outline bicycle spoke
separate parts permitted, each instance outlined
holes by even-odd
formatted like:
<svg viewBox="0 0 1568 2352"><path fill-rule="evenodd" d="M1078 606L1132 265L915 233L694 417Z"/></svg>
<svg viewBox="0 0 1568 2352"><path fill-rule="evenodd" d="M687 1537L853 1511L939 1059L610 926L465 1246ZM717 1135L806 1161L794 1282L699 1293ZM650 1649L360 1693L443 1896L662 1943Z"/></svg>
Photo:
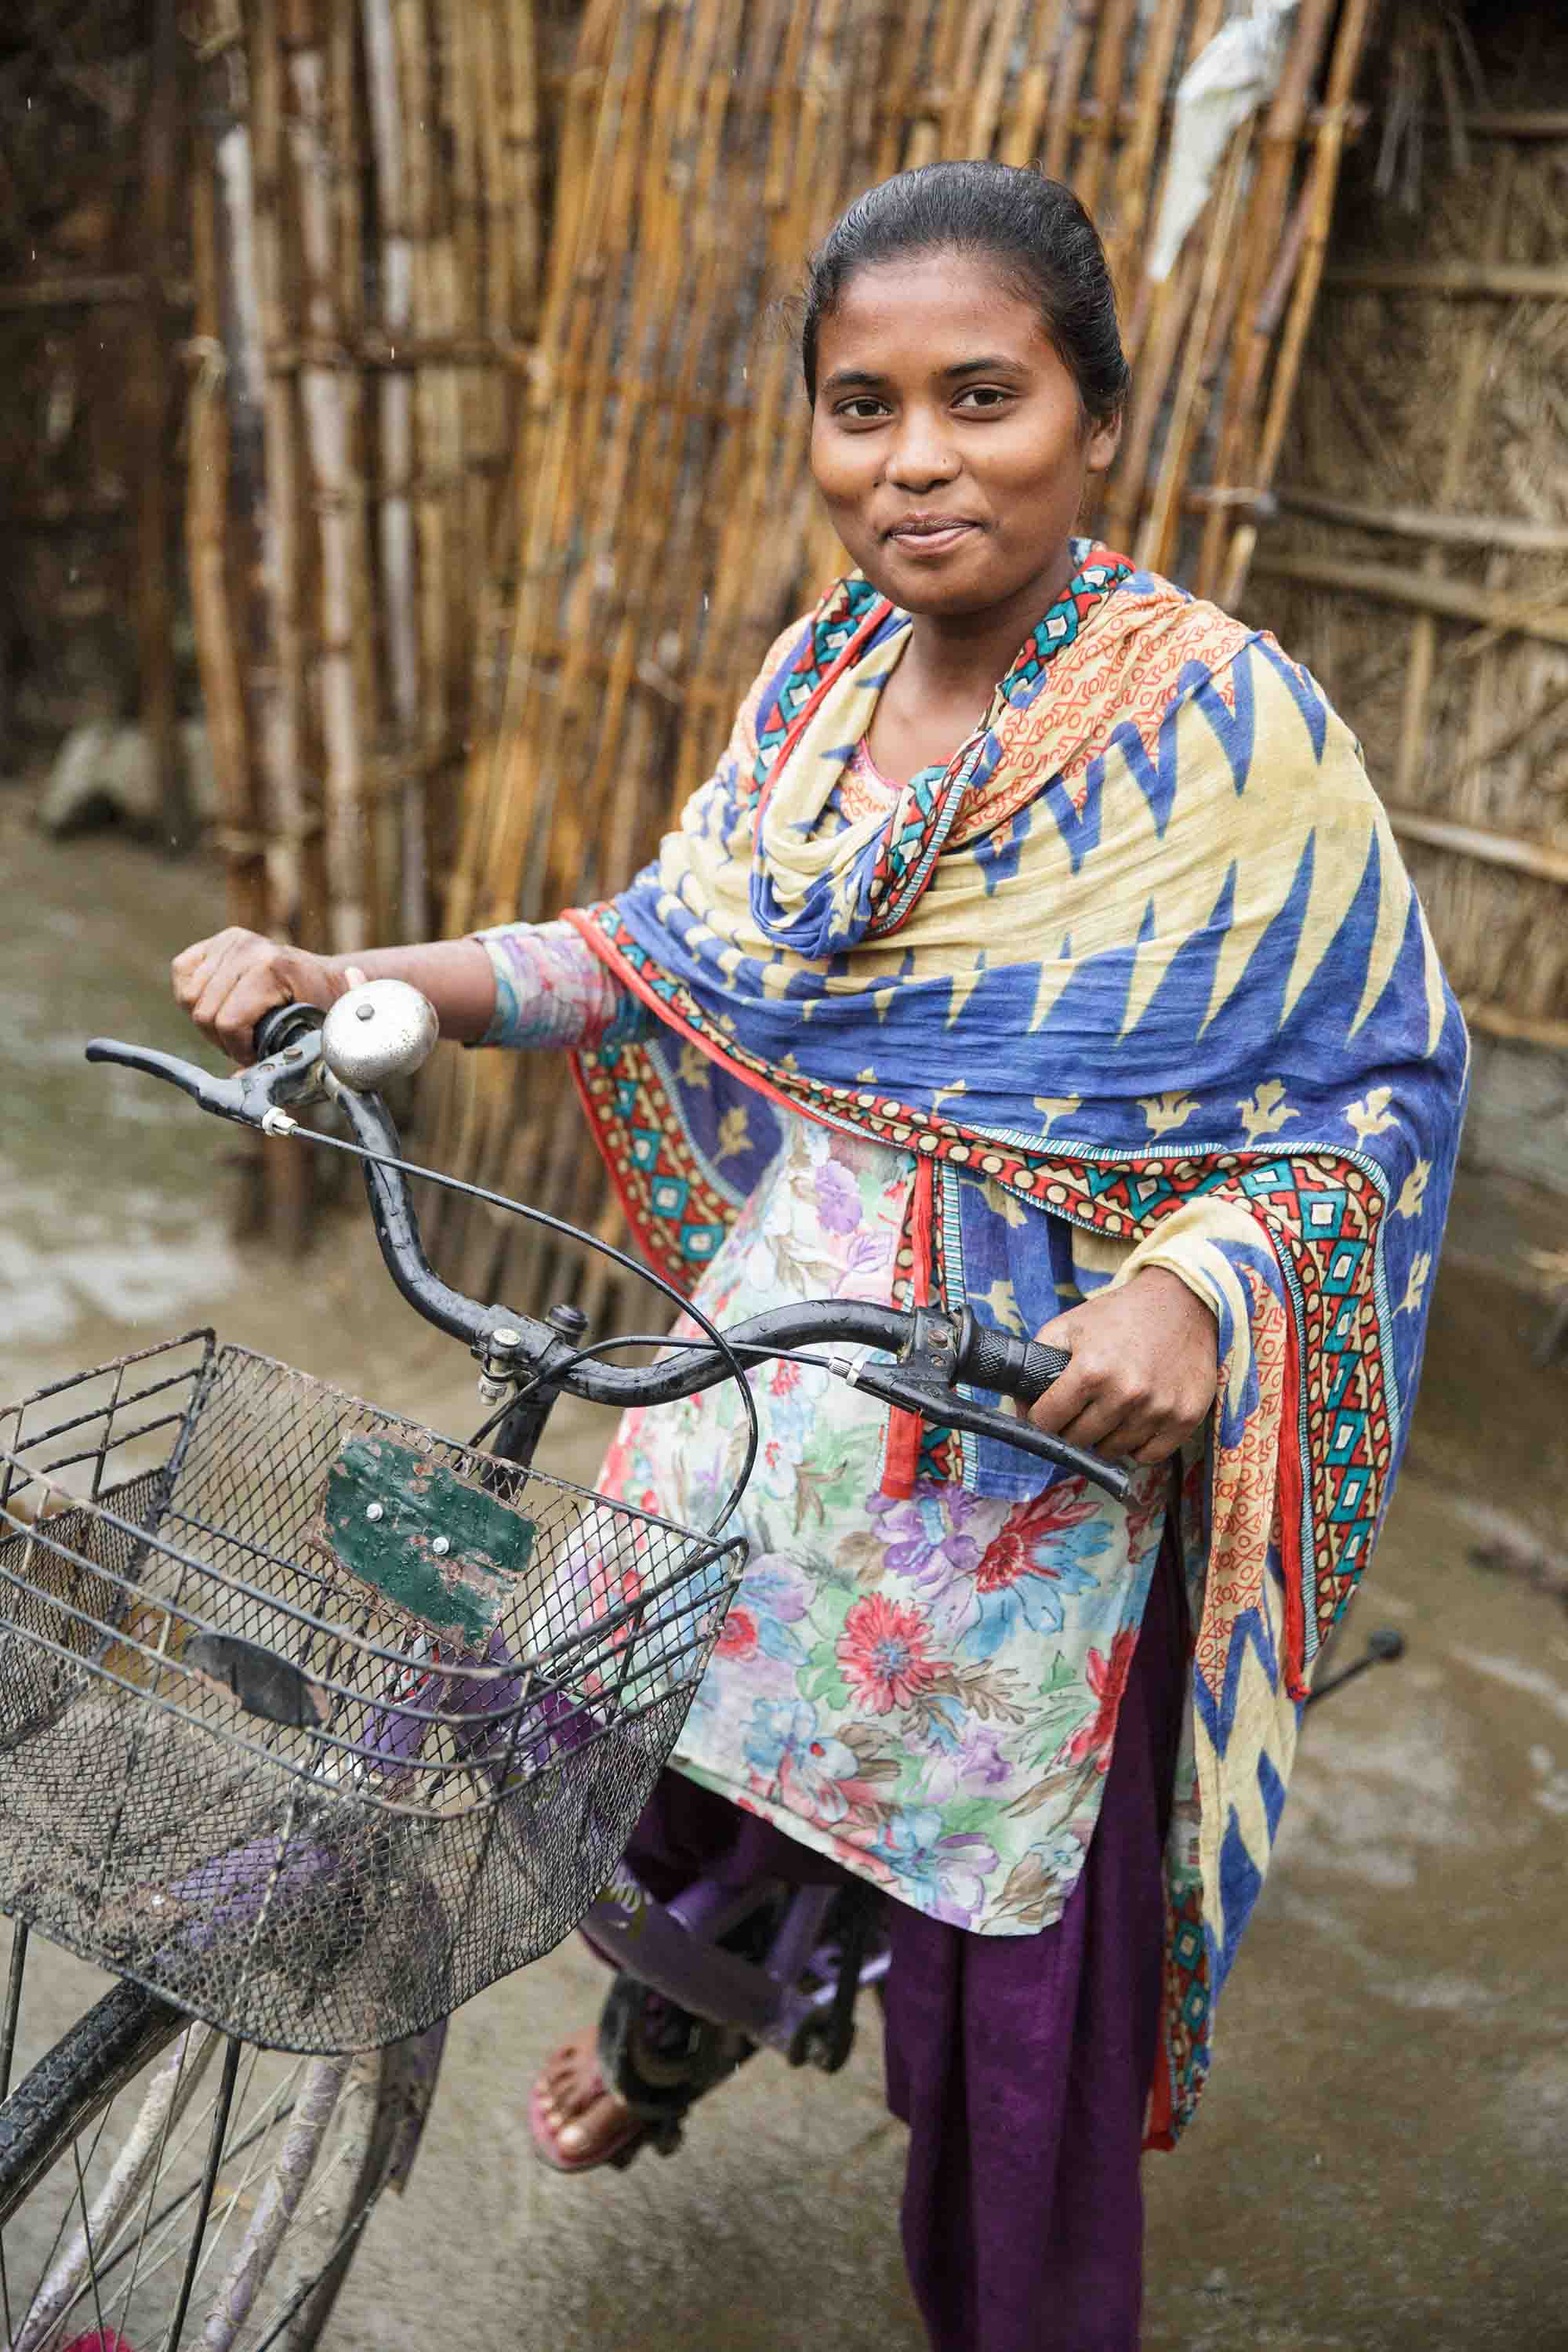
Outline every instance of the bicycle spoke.
<svg viewBox="0 0 1568 2352"><path fill-rule="evenodd" d="M133 2126L96 2199L93 2219L100 2244L109 2248L126 2211L133 2207L151 2157L150 2134L155 2126L157 2103L174 2104L194 2095L216 2042L206 2036L185 2081L190 2030L186 2030L172 2057L165 2058L153 2074ZM86 2228L57 2263L55 2256L68 2211L68 2206L18 2334L10 2339L16 2352L41 2352L65 2315L81 2301L83 2263L88 2255L89 2238ZM111 2099L101 2115L82 2173L89 2171L115 2104Z"/></svg>
<svg viewBox="0 0 1568 2352"><path fill-rule="evenodd" d="M216 2227L203 2237L196 2273L197 2284L204 2278L216 2258L218 2249L226 2230L244 2200L263 2159L258 2147L239 2180L229 2191ZM285 2110L281 2104L292 2084L292 2074L275 2102L275 2112L267 2116L249 2137L226 2151L225 2166L231 2165L252 2143L260 2144L272 2130ZM292 2116L296 2103L289 2101L286 2112ZM275 2165L279 2159L275 2156L271 2160Z"/></svg>
<svg viewBox="0 0 1568 2352"><path fill-rule="evenodd" d="M159 2231L196 2197L201 2184L194 2179L163 2205L155 2215L149 2212L134 2245L122 2242L100 2263L99 2275L104 2281L135 2253L140 2261L142 2252ZM232 2158L247 2150L279 2122L286 2121L293 2110L289 2106L255 2125L229 2151ZM178 2246L158 2252L132 2283L144 2285L174 2259ZM130 2295L129 2290L113 2322L114 2331L123 2336L129 2314ZM86 2290L79 2288L70 2307L61 2316L68 2319L79 2305ZM151 2208L151 2190L147 2201Z"/></svg>
<svg viewBox="0 0 1568 2352"><path fill-rule="evenodd" d="M202 2183L195 2225L176 2311L165 2342L165 2352L176 2352L195 2284L205 2229L220 2165L243 2045L231 2037L226 2049L223 2079L215 2106L213 2126Z"/></svg>
<svg viewBox="0 0 1568 2352"><path fill-rule="evenodd" d="M267 2275L306 2187L313 2176L317 2157L347 2080L352 2060L316 2061L307 2074L286 2141L278 2153L221 2291L215 2296L215 2311L202 2339L203 2352L227 2352L237 2331L247 2324L254 2297Z"/></svg>
<svg viewBox="0 0 1568 2352"><path fill-rule="evenodd" d="M245 2082L238 2091L234 2103L235 2107L242 2114L260 2054L259 2050L251 2046ZM155 2193L163 2161L162 2150L147 2189L146 2212L140 2241L143 2243L153 2225L150 2219L153 2197ZM174 2161L181 2157L199 2129L203 2119L202 2113L197 2113L189 2120L173 2154ZM199 2185L194 2182L179 2201L185 2202L195 2193ZM218 2036L215 2033L209 2037L208 2048L216 2046ZM162 2267L162 2257L153 2269ZM260 2128L264 2131L268 2126L264 2124ZM140 2264L140 2251L137 2258Z"/></svg>
<svg viewBox="0 0 1568 2352"><path fill-rule="evenodd" d="M10 2338L17 2352L26 2352L28 2330L35 2310L51 2282L57 2255L69 2218L71 2208L68 2200L64 2205L36 2286L24 2311L21 2328ZM111 2100L99 2118L86 2164L90 2167L107 2123Z"/></svg>
<svg viewBox="0 0 1568 2352"><path fill-rule="evenodd" d="M161 2124L162 2142L150 2171L144 2156L123 2180L110 2181L98 2196L95 2216L100 2250L95 2269L101 2283L134 2257L132 2281L121 2293L113 2327L123 2337L132 2323L134 2294L146 2290L186 2249L178 2223L199 2195L203 2182L194 2179L153 2210L160 2177L195 2137L211 2109L198 2109L187 2119L169 2158L169 2142L180 2112L180 2094L188 2099L196 2084L177 2080ZM201 2245L196 2284L210 2267L222 2235L268 2157L268 2141L294 2114L293 2092L301 2068L297 2063L267 2098L261 2112L224 2151L212 2205L219 2216L217 2228L207 2230ZM84 2300L89 2289L67 2264L63 2289L58 2273L45 2334L28 2344L26 2352L39 2352ZM247 2044L246 2075L232 2102L230 2117L243 2114L260 2053ZM213 2033L205 2037L195 2072L199 2074L220 2037ZM240 2178L231 2186L225 2186L224 2172L246 2159ZM104 2234L110 2223L116 2234L112 2242Z"/></svg>
<svg viewBox="0 0 1568 2352"><path fill-rule="evenodd" d="M20 2009L23 1979L30 1929L26 1921L16 1920L14 1925L5 2015L0 2026L0 2102L8 2097Z"/></svg>
<svg viewBox="0 0 1568 2352"><path fill-rule="evenodd" d="M315 2277L307 2280L296 2290L267 2335L255 2347L255 2352L272 2352L285 2330L345 2249L361 2234L379 2201L381 2191L379 2188L361 2206L342 2232Z"/></svg>
<svg viewBox="0 0 1568 2352"><path fill-rule="evenodd" d="M180 2038L174 2081L160 2130L159 2144L147 2189L146 2210L142 2229L137 2238L130 2282L116 2321L117 2332L122 2333L135 2289L147 2234L147 2216L150 2212L158 2180L162 2174L170 2135L180 2103L180 2090L190 2044L192 2030L188 2029ZM113 2260L121 2259L117 2252Z"/></svg>
<svg viewBox="0 0 1568 2352"><path fill-rule="evenodd" d="M103 2317L92 2244L90 2221L87 2203L84 2174L78 2143L73 2142L72 2150L87 2255L89 2278L90 2283L100 2343L105 2333Z"/></svg>

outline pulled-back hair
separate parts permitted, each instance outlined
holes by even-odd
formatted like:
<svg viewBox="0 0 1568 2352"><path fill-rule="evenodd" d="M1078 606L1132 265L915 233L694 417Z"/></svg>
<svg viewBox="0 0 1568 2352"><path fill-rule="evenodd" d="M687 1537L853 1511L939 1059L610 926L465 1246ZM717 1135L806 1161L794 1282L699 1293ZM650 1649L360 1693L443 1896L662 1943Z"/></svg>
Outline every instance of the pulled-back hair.
<svg viewBox="0 0 1568 2352"><path fill-rule="evenodd" d="M833 313L850 278L862 268L952 249L986 259L1010 288L1037 309L1047 336L1076 382L1085 415L1095 425L1111 422L1124 407L1131 373L1121 346L1112 283L1100 238L1084 207L1068 186L1029 170L982 160L940 162L898 173L868 190L842 215L809 263L801 324L801 358L808 398L815 400L819 326Z"/></svg>

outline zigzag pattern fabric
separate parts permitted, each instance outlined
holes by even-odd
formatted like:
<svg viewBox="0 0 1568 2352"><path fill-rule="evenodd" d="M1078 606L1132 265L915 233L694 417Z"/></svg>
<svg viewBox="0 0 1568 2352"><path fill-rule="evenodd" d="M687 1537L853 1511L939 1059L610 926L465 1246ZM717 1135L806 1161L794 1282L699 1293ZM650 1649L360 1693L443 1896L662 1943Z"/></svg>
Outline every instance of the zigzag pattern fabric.
<svg viewBox="0 0 1568 2352"><path fill-rule="evenodd" d="M1213 2007L1268 1865L1313 1656L1364 1569L1405 1444L1460 1121L1468 1053L1463 1024L1356 744L1313 680L1270 639L1097 546L1076 543L1077 575L999 686L983 722L946 768L915 778L892 812L841 820L836 787L909 635L910 619L854 577L773 648L719 769L628 892L568 919L658 1021L577 1061L587 1111L645 1249L679 1281L700 1270L770 1156L773 1103L909 1151L931 1264L911 1269L925 1293L950 1282L969 1202L1007 1200L1015 1254L1028 1251L1030 1212L1058 1215L1124 1251L1120 1276L1165 1263L1214 1307L1223 1370L1205 1464L1184 1482L1182 1532L1196 1621L1189 1747L1168 1855L1167 2079L1154 2088L1151 2135L1167 2143L1191 2111L1205 2072ZM963 1474L978 1491L1010 1491L981 1451Z"/></svg>

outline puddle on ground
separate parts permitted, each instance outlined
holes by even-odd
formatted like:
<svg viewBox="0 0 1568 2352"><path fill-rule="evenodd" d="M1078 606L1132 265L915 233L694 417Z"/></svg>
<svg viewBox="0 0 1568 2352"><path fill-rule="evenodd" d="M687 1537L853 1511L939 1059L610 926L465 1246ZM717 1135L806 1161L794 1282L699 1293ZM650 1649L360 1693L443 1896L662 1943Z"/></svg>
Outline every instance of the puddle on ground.
<svg viewBox="0 0 1568 2352"><path fill-rule="evenodd" d="M233 1141L171 1091L125 1071L90 1067L81 1056L88 1037L104 1032L181 1052L199 1044L171 1002L167 961L178 946L221 923L221 882L210 867L170 865L153 850L112 836L58 845L40 839L0 799L0 856L5 885L5 951L0 966L0 1061L5 1114L0 1131L0 1352L9 1393L33 1360L54 1360L74 1335L122 1328L128 1346L188 1318L237 1280L240 1267L228 1234L226 1160Z"/></svg>

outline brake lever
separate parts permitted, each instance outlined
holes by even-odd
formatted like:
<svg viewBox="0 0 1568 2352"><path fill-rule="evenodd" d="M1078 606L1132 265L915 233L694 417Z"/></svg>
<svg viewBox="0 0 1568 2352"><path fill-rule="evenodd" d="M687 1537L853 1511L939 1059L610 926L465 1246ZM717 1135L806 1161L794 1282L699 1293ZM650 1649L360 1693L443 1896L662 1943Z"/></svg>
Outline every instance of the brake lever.
<svg viewBox="0 0 1568 2352"><path fill-rule="evenodd" d="M1086 1477L1120 1503L1126 1504L1131 1493L1131 1475L1099 1457L1027 1423L970 1402L942 1378L927 1379L895 1367L866 1363L848 1375L853 1384L888 1403L915 1412L926 1420L994 1438Z"/></svg>
<svg viewBox="0 0 1568 2352"><path fill-rule="evenodd" d="M316 1098L322 1092L321 1054L310 1043L297 1040L274 1055L223 1077L179 1057L115 1039L95 1037L84 1049L89 1062L112 1064L157 1077L178 1087L212 1114L268 1132L286 1132L287 1105Z"/></svg>

